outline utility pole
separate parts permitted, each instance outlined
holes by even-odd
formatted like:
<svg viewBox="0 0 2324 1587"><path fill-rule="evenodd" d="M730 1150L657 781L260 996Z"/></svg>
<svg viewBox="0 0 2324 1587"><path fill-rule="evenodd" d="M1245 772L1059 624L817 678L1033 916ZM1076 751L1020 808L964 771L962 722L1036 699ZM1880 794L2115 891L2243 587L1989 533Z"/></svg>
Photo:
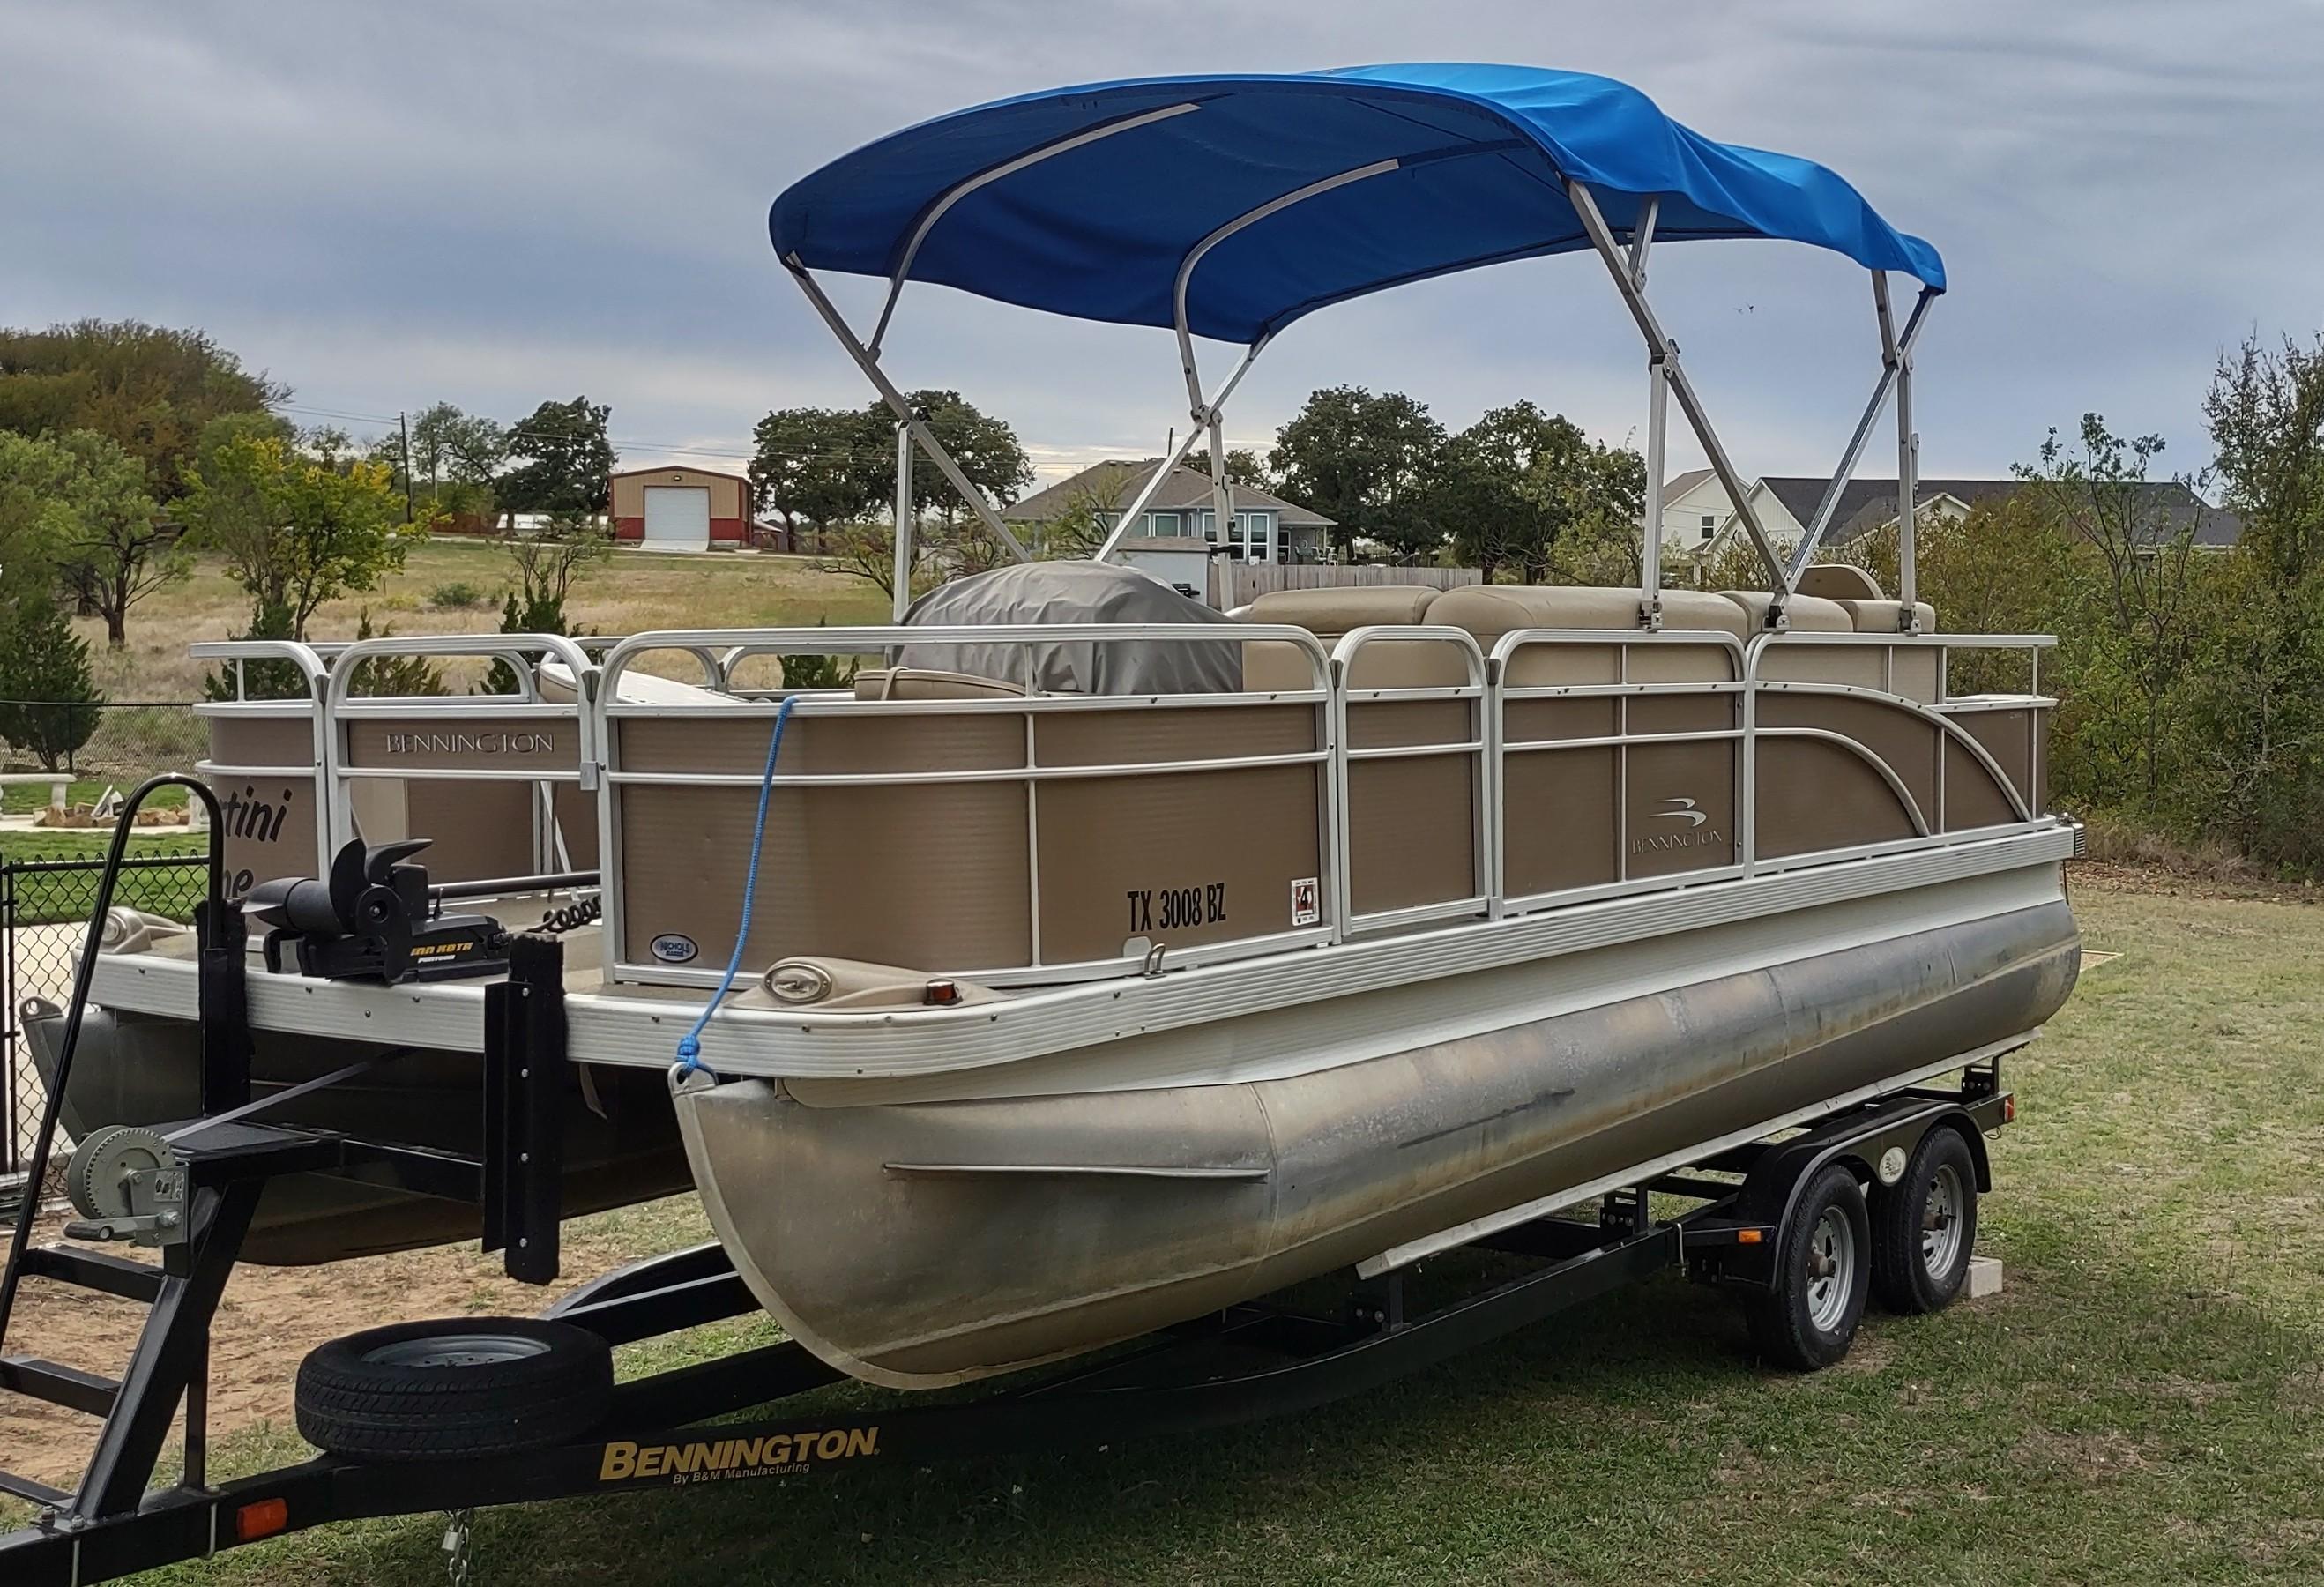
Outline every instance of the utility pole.
<svg viewBox="0 0 2324 1587"><path fill-rule="evenodd" d="M411 523L414 520L413 486L408 422L405 414L399 411L399 429L401 436L406 500L406 524Z"/></svg>

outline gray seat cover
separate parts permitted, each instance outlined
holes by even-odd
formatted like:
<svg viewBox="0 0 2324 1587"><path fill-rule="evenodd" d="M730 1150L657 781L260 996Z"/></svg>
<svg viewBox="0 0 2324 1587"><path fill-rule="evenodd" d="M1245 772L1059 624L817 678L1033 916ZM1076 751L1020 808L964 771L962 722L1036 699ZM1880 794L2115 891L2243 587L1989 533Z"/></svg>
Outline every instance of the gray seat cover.
<svg viewBox="0 0 2324 1587"><path fill-rule="evenodd" d="M902 620L907 626L1096 623L1194 624L1237 626L1225 615L1130 567L1079 560L1011 564L942 586L915 601ZM1172 641L1040 645L912 644L900 647L897 665L1001 678L1038 692L1096 695L1148 695L1236 692L1243 686L1240 639L1217 643Z"/></svg>

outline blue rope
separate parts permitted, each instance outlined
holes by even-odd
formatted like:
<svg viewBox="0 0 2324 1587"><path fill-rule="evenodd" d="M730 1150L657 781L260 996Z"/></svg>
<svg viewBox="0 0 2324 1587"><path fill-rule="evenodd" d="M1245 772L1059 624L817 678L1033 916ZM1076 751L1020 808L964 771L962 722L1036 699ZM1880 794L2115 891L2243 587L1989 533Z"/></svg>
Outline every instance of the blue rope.
<svg viewBox="0 0 2324 1587"><path fill-rule="evenodd" d="M784 729L798 696L789 695L781 699L775 720L760 789L740 921L731 957L715 994L703 1008L691 1029L679 1039L676 1049L678 1077L683 1079L698 1071L710 1072L700 1057L700 1036L718 1006L731 991L737 975L751 927L761 845L772 785Z"/></svg>

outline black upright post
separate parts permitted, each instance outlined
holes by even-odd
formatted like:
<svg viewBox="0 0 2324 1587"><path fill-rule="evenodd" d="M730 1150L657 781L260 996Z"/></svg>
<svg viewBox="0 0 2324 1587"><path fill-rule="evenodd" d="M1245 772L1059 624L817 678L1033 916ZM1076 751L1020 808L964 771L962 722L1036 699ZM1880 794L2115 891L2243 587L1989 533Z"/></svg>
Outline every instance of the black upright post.
<svg viewBox="0 0 2324 1587"><path fill-rule="evenodd" d="M554 937L525 935L511 943L508 979L485 989L484 1250L503 1250L507 1276L524 1283L549 1284L559 1277L563 1105L568 1073L561 941Z"/></svg>
<svg viewBox="0 0 2324 1587"><path fill-rule="evenodd" d="M198 1001L201 1065L201 1112L208 1117L245 1105L251 1099L251 1038L247 1015L246 929L239 903L209 897L196 904L194 912L198 947Z"/></svg>

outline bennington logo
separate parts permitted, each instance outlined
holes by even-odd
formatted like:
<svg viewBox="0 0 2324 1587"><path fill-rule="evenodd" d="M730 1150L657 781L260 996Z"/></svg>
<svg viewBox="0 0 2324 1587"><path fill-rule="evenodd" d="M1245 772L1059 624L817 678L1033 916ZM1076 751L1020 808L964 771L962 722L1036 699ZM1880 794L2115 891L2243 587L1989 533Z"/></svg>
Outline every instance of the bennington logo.
<svg viewBox="0 0 2324 1587"><path fill-rule="evenodd" d="M1666 805L1674 807L1657 813L1664 817L1683 820L1692 826L1699 827L1706 823L1708 817L1695 808L1695 800L1690 798L1674 798L1662 801Z"/></svg>
<svg viewBox="0 0 2324 1587"><path fill-rule="evenodd" d="M733 1439L643 1446L623 1440L604 1445L599 1478L601 1481L660 1478L676 1481L704 1482L805 1472L811 1461L831 1461L877 1454L877 1426Z"/></svg>
<svg viewBox="0 0 2324 1587"><path fill-rule="evenodd" d="M388 754L439 753L521 754L554 752L556 747L553 735L544 732L462 733L455 732L390 732L385 739Z"/></svg>
<svg viewBox="0 0 2324 1587"><path fill-rule="evenodd" d="M1665 807L1650 813L1655 819L1667 819L1685 824L1682 830L1656 833L1633 838L1630 850L1635 855L1659 851L1675 851L1726 845L1724 834L1708 825L1709 816L1696 807L1697 802L1692 798L1674 797L1659 801Z"/></svg>

